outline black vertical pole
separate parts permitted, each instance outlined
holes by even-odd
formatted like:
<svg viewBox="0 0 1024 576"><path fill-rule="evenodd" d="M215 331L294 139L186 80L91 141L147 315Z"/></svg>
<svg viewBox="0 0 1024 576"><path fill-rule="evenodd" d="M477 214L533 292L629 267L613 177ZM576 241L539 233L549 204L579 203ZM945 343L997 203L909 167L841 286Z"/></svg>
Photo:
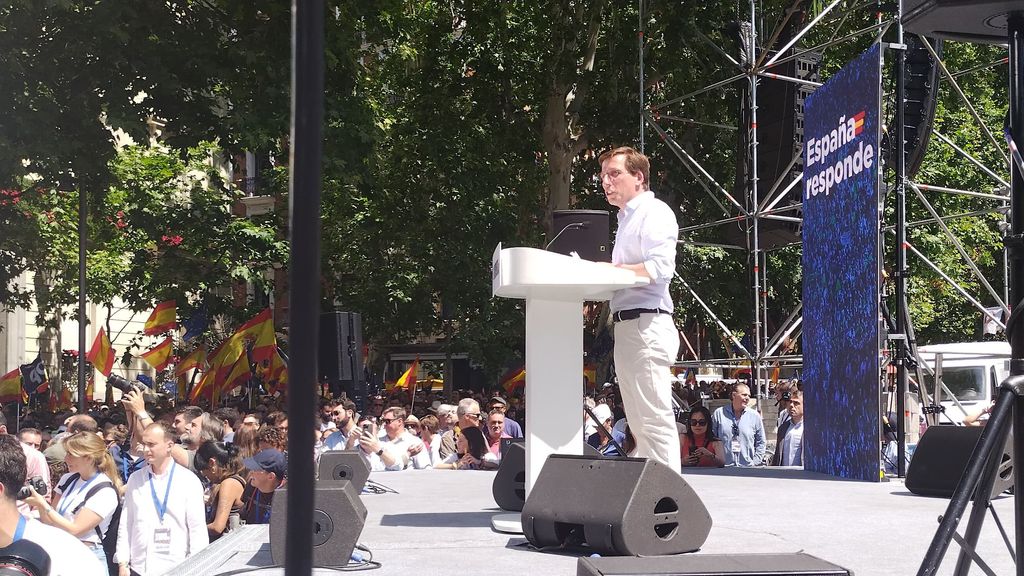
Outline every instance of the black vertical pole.
<svg viewBox="0 0 1024 576"><path fill-rule="evenodd" d="M895 326L898 338L896 342L896 424L898 448L897 453L897 475L902 478L906 476L906 434L905 401L908 384L907 365L908 354L906 296L906 165L905 140L905 82L906 50L902 19L902 2L900 0L898 17L896 21L897 33L897 42L901 45L896 52L895 60L896 80L896 111L892 137L895 138L896 206L895 311Z"/></svg>
<svg viewBox="0 0 1024 576"><path fill-rule="evenodd" d="M78 395L78 413L83 414L86 410L86 373L85 369L86 357L86 259L87 237L87 195L84 189L78 188L79 198L78 230L79 234L78 272L79 276L78 281L78 353L77 379Z"/></svg>
<svg viewBox="0 0 1024 576"><path fill-rule="evenodd" d="M315 416L315 394L318 346L320 290L320 203L324 68L324 0L293 0L292 125L290 144L290 233L291 237L290 316L291 381L288 396L288 419L299 424L290 427L288 435L289 469L285 570L291 576L306 576L312 573L312 540L314 493L314 461L308 455L314 443L312 427L302 424L312 422Z"/></svg>
<svg viewBox="0 0 1024 576"><path fill-rule="evenodd" d="M1009 87L1009 122L1010 134L1019 149L1024 143L1024 55L1024 10L1009 14L1007 23L1009 55L1008 69ZM1014 238L1021 238L1024 230L1024 169L1011 160L1011 233ZM1010 262L1010 304L1016 314L1021 312L1015 307L1021 306L1024 293L1024 265L1019 248ZM1015 515L1016 549L1019 555L1024 549L1024 475L1018 470L1015 474ZM1024 336L1019 320L1010 329L1009 339L1011 346L1011 376L1024 374ZM1014 412L1013 452L1018 455L1024 454L1024 396L1017 395ZM1016 575L1024 576L1024 561L1018 555L1016 565Z"/></svg>

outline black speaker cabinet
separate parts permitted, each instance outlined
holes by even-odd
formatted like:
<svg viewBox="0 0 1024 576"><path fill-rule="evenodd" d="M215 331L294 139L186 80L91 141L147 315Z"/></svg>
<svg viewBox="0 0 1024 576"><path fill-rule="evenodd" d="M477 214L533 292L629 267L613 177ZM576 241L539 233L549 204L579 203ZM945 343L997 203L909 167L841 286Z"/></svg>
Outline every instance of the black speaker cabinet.
<svg viewBox="0 0 1024 576"><path fill-rule="evenodd" d="M958 484L984 428L980 427L935 425L929 427L918 443L908 468L905 484L907 489L914 494L947 498L951 497ZM1012 449L1008 438L1004 447L998 476L992 492L994 497L1013 486L1013 470Z"/></svg>
<svg viewBox="0 0 1024 576"><path fill-rule="evenodd" d="M319 481L332 480L338 481L347 480L351 482L357 494L361 493L370 473L369 463L360 455L358 450L334 450L323 452L320 457L318 467L318 475Z"/></svg>
<svg viewBox="0 0 1024 576"><path fill-rule="evenodd" d="M508 511L522 511L525 501L525 443L521 441L502 443L502 459L492 484L492 494L497 505L501 508Z"/></svg>
<svg viewBox="0 0 1024 576"><path fill-rule="evenodd" d="M329 382L352 381L363 380L361 315L357 313L341 312L330 312L320 314L318 362L320 376Z"/></svg>
<svg viewBox="0 0 1024 576"><path fill-rule="evenodd" d="M947 39L990 44L1006 44L1008 40L1008 14L1013 10L1022 10L1020 0L903 0L903 22L908 32Z"/></svg>
<svg viewBox="0 0 1024 576"><path fill-rule="evenodd" d="M566 255L575 252L584 260L611 262L609 212L598 210L557 210L552 212L552 232L554 236L549 241L548 250Z"/></svg>
<svg viewBox="0 0 1024 576"><path fill-rule="evenodd" d="M695 551L703 545L711 531L712 519L697 494L678 473L655 461L631 458L594 458L583 456L552 455L546 461L522 510L522 528L527 539L537 547L560 546L564 544L584 543L602 555L660 556Z"/></svg>
<svg viewBox="0 0 1024 576"><path fill-rule="evenodd" d="M716 576L724 575L741 576L795 575L808 576L846 576L854 573L806 553L786 554L730 554L710 555L698 554L668 557L627 558L623 557L579 558L577 565L577 576L631 576L635 575Z"/></svg>
<svg viewBox="0 0 1024 576"><path fill-rule="evenodd" d="M364 525L367 511L353 485L348 481L322 481L316 484L314 494L313 526L307 528L313 541L313 566L320 567L347 565ZM270 531L271 556L274 564L285 565L285 544L287 531L300 528L286 526L288 495L287 486L275 491L271 510Z"/></svg>

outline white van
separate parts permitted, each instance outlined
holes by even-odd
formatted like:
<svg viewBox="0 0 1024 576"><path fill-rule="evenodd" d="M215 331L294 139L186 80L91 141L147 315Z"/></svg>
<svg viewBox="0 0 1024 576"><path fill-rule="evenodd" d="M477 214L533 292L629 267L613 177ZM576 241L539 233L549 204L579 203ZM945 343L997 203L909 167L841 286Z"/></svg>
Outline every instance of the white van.
<svg viewBox="0 0 1024 576"><path fill-rule="evenodd" d="M951 399L945 390L941 390L941 405L946 409L940 421L947 424L959 424L967 414L980 410L994 399L999 385L1009 374L1010 344L1004 341L942 344L919 347L919 355L926 366L922 366L925 376L926 390L930 396L935 394L934 371L940 370L942 380L949 392L955 396L960 406Z"/></svg>

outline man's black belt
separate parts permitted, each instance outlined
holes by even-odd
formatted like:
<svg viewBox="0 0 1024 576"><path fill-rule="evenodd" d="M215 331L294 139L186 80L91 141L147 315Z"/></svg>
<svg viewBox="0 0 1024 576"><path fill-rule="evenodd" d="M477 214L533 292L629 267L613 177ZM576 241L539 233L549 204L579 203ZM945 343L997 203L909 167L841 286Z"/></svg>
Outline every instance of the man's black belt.
<svg viewBox="0 0 1024 576"><path fill-rule="evenodd" d="M633 309L630 309L618 311L613 314L613 318L614 322L638 319L643 314L667 314L671 316L672 312L661 309L652 309L637 308Z"/></svg>

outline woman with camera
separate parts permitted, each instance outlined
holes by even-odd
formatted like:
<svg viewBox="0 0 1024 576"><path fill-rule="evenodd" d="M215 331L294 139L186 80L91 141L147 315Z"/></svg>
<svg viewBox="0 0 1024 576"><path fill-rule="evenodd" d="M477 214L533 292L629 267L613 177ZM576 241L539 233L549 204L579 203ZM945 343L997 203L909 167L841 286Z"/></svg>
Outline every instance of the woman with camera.
<svg viewBox="0 0 1024 576"><path fill-rule="evenodd" d="M691 412L689 419L686 433L680 435L681 456L682 466L721 467L725 465L723 442L716 438L710 428L711 418L711 413L705 406L699 406Z"/></svg>
<svg viewBox="0 0 1024 576"><path fill-rule="evenodd" d="M206 510L208 532L211 542L237 527L243 506L242 497L246 480L242 475L245 469L236 446L217 441L204 442L197 452L194 466L211 484Z"/></svg>
<svg viewBox="0 0 1024 576"><path fill-rule="evenodd" d="M33 489L25 502L38 511L42 522L62 529L77 537L106 565L107 559L103 546L103 538L111 527L113 518L118 507L123 489L120 477L104 440L97 433L79 432L63 438L63 445L66 451L65 459L69 472L59 481L53 497L57 501L53 505Z"/></svg>

